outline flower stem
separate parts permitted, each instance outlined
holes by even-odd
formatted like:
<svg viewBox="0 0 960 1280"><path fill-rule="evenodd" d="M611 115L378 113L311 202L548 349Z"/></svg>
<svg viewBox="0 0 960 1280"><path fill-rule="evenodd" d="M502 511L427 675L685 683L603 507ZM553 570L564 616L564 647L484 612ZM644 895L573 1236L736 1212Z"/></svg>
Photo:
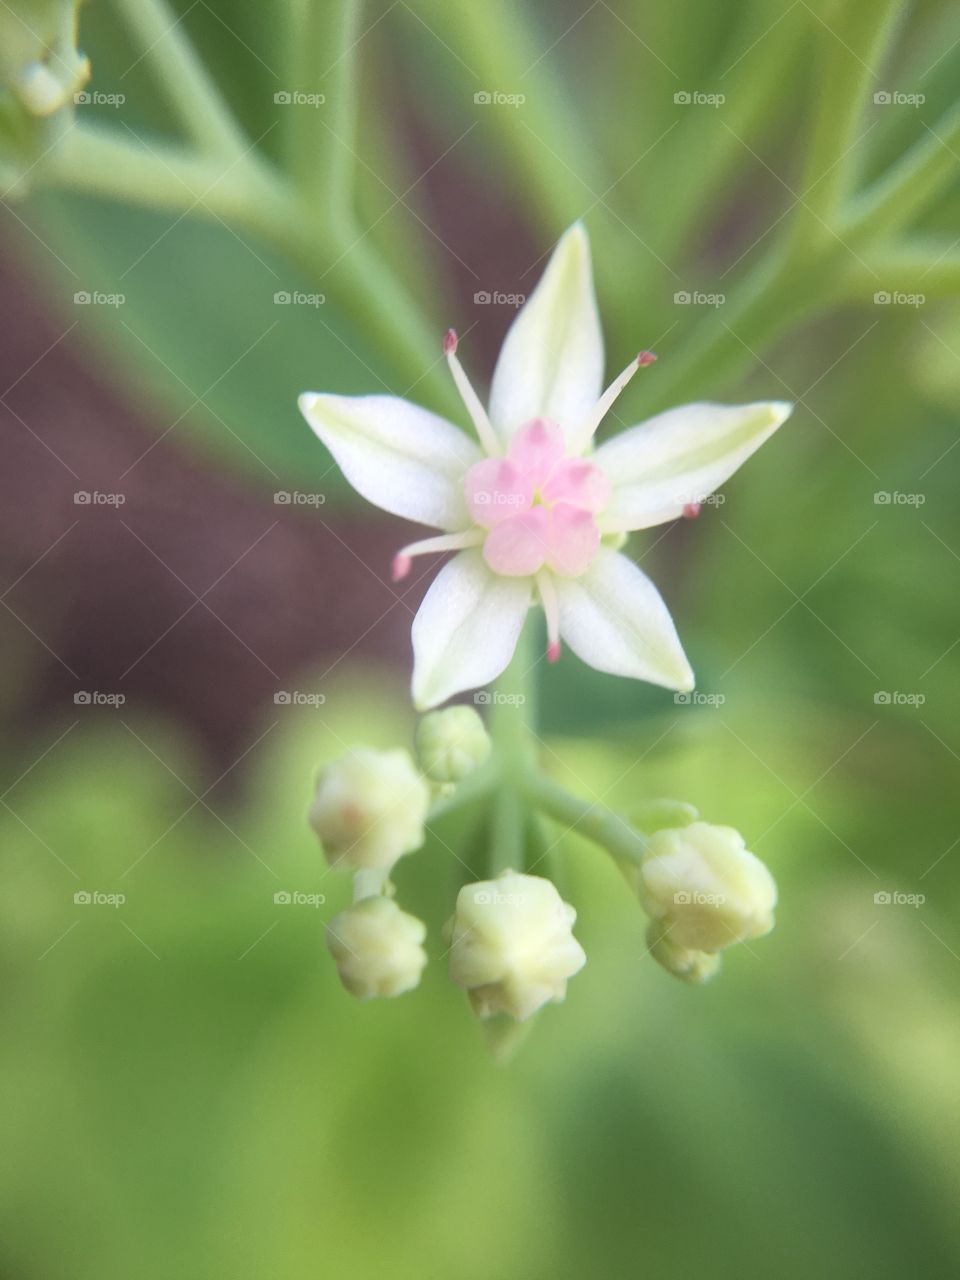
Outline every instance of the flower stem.
<svg viewBox="0 0 960 1280"><path fill-rule="evenodd" d="M523 791L523 779L532 767L535 716L534 673L536 662L533 656L537 630L529 617L521 633L513 659L491 693L489 728L493 743L493 754L498 763L499 774L491 823L491 841L488 868L492 877L507 869L522 870L525 860L527 814Z"/></svg>
<svg viewBox="0 0 960 1280"><path fill-rule="evenodd" d="M523 780L524 795L532 805L571 831L581 835L601 846L609 852L629 880L646 854L646 843L643 836L616 812L601 804L576 796L538 770L528 771Z"/></svg>

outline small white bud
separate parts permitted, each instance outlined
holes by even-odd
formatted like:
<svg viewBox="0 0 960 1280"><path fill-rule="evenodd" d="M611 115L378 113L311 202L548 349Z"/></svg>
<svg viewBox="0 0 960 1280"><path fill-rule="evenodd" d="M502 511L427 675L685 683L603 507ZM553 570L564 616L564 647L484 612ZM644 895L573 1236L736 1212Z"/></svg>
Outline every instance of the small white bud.
<svg viewBox="0 0 960 1280"><path fill-rule="evenodd" d="M437 783L454 783L461 780L485 762L491 752L491 740L480 716L473 707L459 705L425 714L418 727L416 741L418 758L425 773Z"/></svg>
<svg viewBox="0 0 960 1280"><path fill-rule="evenodd" d="M308 815L309 823L321 840L328 863L339 868L354 870L380 868L389 870L399 857L420 847L424 840L424 824L430 800L429 785L416 769L408 752L402 749L383 751L358 747L325 767L319 775L316 794Z"/></svg>
<svg viewBox="0 0 960 1280"><path fill-rule="evenodd" d="M427 958L423 945L427 928L422 921L400 909L392 899L374 895L359 901L333 918L326 931L326 943L336 963L341 981L348 992L361 999L397 996L418 986Z"/></svg>
<svg viewBox="0 0 960 1280"><path fill-rule="evenodd" d="M699 984L705 982L715 975L720 966L720 956L702 951L691 950L676 946L671 937L671 927L659 921L649 923L647 934L647 943L650 954L668 972L688 982Z"/></svg>
<svg viewBox="0 0 960 1280"><path fill-rule="evenodd" d="M453 982L467 990L476 1013L483 1019L502 1012L521 1022L549 1001L560 1002L565 998L567 981L586 964L585 952L571 933L577 912L563 901L550 880L507 870L493 880L466 885L459 891L455 915L450 923L450 975Z"/></svg>
<svg viewBox="0 0 960 1280"><path fill-rule="evenodd" d="M744 838L734 829L697 821L685 827L659 830L647 839L648 852L639 869L638 884L641 902L653 921L660 923L673 949L714 953L736 942L763 936L773 928L777 891L773 877L765 865L745 847Z"/></svg>

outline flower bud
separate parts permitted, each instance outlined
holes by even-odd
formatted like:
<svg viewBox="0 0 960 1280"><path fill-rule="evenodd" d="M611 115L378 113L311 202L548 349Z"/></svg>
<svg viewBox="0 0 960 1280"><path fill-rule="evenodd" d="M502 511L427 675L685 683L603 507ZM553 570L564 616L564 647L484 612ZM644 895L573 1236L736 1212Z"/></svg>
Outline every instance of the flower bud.
<svg viewBox="0 0 960 1280"><path fill-rule="evenodd" d="M663 921L653 921L647 928L647 943L650 954L668 972L688 982L699 984L705 982L715 975L720 966L720 957L715 954L679 947L672 941L670 925L664 926Z"/></svg>
<svg viewBox="0 0 960 1280"><path fill-rule="evenodd" d="M450 975L453 982L467 990L476 1013L483 1019L502 1012L522 1022L549 1001L560 1002L565 998L567 981L585 965L586 954L571 932L577 913L563 901L551 880L507 870L495 879L463 886L458 896L455 915L450 924Z"/></svg>
<svg viewBox="0 0 960 1280"><path fill-rule="evenodd" d="M336 962L340 979L347 991L361 999L397 996L417 986L427 959L423 944L427 928L421 920L401 910L393 900L379 895L362 899L334 917L328 926L326 934L327 946Z"/></svg>
<svg viewBox="0 0 960 1280"><path fill-rule="evenodd" d="M639 870L638 884L641 900L651 919L669 933L669 945L677 950L716 952L736 942L765 935L773 928L777 891L773 877L765 865L745 848L745 841L735 829L697 821L685 827L657 831L647 839L648 851Z"/></svg>
<svg viewBox="0 0 960 1280"><path fill-rule="evenodd" d="M419 724L416 738L417 752L422 769L433 780L440 783L454 783L461 780L485 762L491 752L491 741L481 718L473 707L459 705L430 713L423 717Z"/></svg>
<svg viewBox="0 0 960 1280"><path fill-rule="evenodd" d="M354 870L379 868L389 870L399 857L420 847L424 840L424 824L430 800L429 786L416 769L408 752L402 749L384 751L358 747L322 769L308 819L323 845L325 855L332 866Z"/></svg>

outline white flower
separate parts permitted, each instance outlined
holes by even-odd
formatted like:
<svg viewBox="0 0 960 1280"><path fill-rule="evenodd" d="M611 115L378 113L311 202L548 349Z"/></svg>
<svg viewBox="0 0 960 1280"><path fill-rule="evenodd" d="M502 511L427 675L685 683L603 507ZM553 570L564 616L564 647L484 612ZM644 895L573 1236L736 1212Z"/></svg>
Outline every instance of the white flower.
<svg viewBox="0 0 960 1280"><path fill-rule="evenodd" d="M544 878L507 871L491 881L468 884L460 890L450 930L450 976L453 982L467 990L476 1013L485 1019L500 1011L520 1021L529 1017L549 1001L561 1002L565 997L567 980L579 971L587 961L584 951L571 932L577 912L564 903L552 882Z"/></svg>
<svg viewBox="0 0 960 1280"><path fill-rule="evenodd" d="M666 606L652 582L612 545L627 533L698 512L700 503L733 473L785 420L793 407L782 402L729 406L699 402L662 413L593 449L594 433L631 376L655 357L641 352L601 395L604 355L586 231L577 223L560 240L542 278L508 332L495 369L487 414L456 357L456 335L450 330L444 345L450 368L479 438L479 445L444 419L397 397L378 395L351 397L305 392L298 401L305 417L358 493L389 512L444 531L404 548L393 562L395 579L405 576L414 555L453 550L459 553L438 572L413 623L413 699L422 710L495 678L507 667L534 593L547 614L550 660L559 657L561 636L584 661L600 670L685 690L695 681Z"/></svg>
<svg viewBox="0 0 960 1280"><path fill-rule="evenodd" d="M357 747L321 770L308 820L321 841L328 861L339 868L355 870L370 869L389 870L399 857L420 847L424 840L424 824L430 801L429 786L416 769L408 752L402 749L380 751Z"/></svg>
<svg viewBox="0 0 960 1280"><path fill-rule="evenodd" d="M454 706L425 715L418 726L416 741L418 758L425 773L433 780L442 783L456 783L478 768L490 755L492 744L481 717L471 706Z"/></svg>
<svg viewBox="0 0 960 1280"><path fill-rule="evenodd" d="M735 829L696 821L686 827L666 829L654 833L647 840L648 851L639 870L639 893L644 907L673 948L714 953L734 943L763 936L773 928L777 891L775 881L766 866L746 848L743 838Z"/></svg>
<svg viewBox="0 0 960 1280"><path fill-rule="evenodd" d="M336 962L340 978L347 991L361 999L397 996L417 986L428 957L422 945L427 933L423 921L402 911L393 900L378 895L361 900L334 917L328 926L326 936L327 946Z"/></svg>

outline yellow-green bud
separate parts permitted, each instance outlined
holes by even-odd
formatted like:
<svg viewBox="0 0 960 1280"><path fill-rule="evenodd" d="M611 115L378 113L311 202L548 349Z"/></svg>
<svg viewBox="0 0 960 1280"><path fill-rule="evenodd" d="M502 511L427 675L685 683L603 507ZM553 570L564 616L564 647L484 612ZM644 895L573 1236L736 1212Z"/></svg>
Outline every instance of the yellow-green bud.
<svg viewBox="0 0 960 1280"><path fill-rule="evenodd" d="M316 794L309 812L309 822L321 841L328 862L339 869L388 869L403 855L420 847L424 840L424 824L430 800L429 785L416 769L408 752L400 748L384 751L358 747L325 767L319 775Z"/></svg>
<svg viewBox="0 0 960 1280"><path fill-rule="evenodd" d="M450 975L453 982L467 990L475 1012L483 1019L502 1012L521 1022L549 1001L560 1002L565 998L567 982L586 962L585 952L571 933L577 912L563 901L551 880L506 870L494 880L466 885L459 892L455 914L450 924Z"/></svg>
<svg viewBox="0 0 960 1280"><path fill-rule="evenodd" d="M647 839L647 853L639 869L638 884L641 901L652 920L661 924L673 947L683 950L714 953L734 943L762 936L773 928L777 889L769 869L746 848L742 836L734 829L696 821L685 827L657 831Z"/></svg>
<svg viewBox="0 0 960 1280"><path fill-rule="evenodd" d="M650 954L668 972L688 982L699 984L705 982L715 975L720 966L720 955L677 947L671 937L670 926L664 926L663 921L654 921L647 928L647 943Z"/></svg>
<svg viewBox="0 0 960 1280"><path fill-rule="evenodd" d="M361 999L396 996L417 987L427 958L423 945L427 928L422 921L400 909L392 899L375 895L361 900L337 915L327 927L326 943L336 963L341 981L348 992Z"/></svg>
<svg viewBox="0 0 960 1280"><path fill-rule="evenodd" d="M491 752L491 741L481 718L473 707L459 705L429 713L421 719L416 736L417 755L424 772L434 781L442 783L454 783L461 780L485 762Z"/></svg>

